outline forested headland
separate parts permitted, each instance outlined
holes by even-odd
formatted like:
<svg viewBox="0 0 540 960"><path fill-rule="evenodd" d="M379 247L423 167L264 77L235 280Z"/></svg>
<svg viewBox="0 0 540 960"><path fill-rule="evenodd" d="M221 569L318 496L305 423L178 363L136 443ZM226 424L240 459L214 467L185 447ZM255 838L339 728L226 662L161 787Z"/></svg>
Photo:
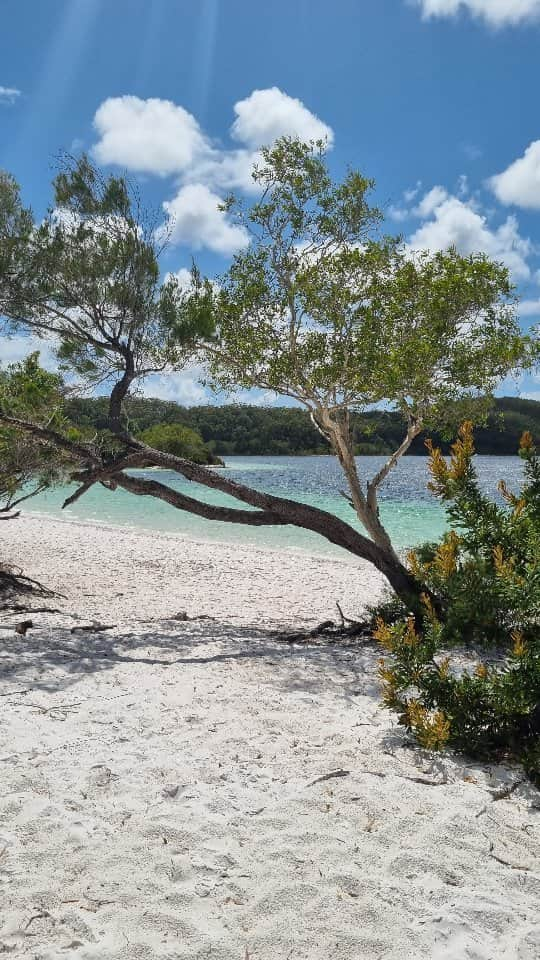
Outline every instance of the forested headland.
<svg viewBox="0 0 540 960"><path fill-rule="evenodd" d="M307 412L298 407L266 407L238 404L185 407L174 402L148 398L130 398L126 403L132 431L141 433L159 425L179 424L199 433L208 452L219 457L235 455L314 455L331 453L330 447L312 423ZM502 455L516 455L522 433L528 430L536 441L540 441L540 402L514 397L497 398L485 424L477 427L475 435L477 452L481 454ZM352 415L352 427L356 454L389 454L399 443L404 431L404 421L398 413L375 411ZM77 426L106 429L109 402L104 396L90 399L75 398L68 401L66 413ZM409 454L426 455L425 434L420 434L411 444ZM430 431L431 438L447 453L449 439Z"/></svg>

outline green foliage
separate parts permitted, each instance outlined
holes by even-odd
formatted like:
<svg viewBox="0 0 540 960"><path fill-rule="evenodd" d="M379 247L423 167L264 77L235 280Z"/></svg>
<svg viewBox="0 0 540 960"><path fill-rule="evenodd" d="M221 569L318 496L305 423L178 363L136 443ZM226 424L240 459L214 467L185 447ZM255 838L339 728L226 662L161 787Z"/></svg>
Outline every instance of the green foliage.
<svg viewBox="0 0 540 960"><path fill-rule="evenodd" d="M380 619L375 635L393 657L380 665L384 700L425 747L437 749L447 744L465 752L487 757L508 756L520 759L532 776L540 779L540 754L537 747L540 734L540 456L529 433L523 435L519 451L524 463L524 480L520 492L511 492L501 480L499 488L503 503L492 501L480 491L473 462L474 447L471 423L464 423L447 462L437 448L430 446L431 489L445 505L454 528L438 542L411 553L409 558L412 571L426 586L421 623L410 617L393 623ZM463 645L471 647L469 655L463 654ZM473 658L474 670L467 664Z"/></svg>
<svg viewBox="0 0 540 960"><path fill-rule="evenodd" d="M3 410L11 416L25 419L44 418L53 419L56 411L61 408L63 402L61 377L45 370L39 365L39 352L32 352L23 361L8 366L7 370L0 370L0 404Z"/></svg>
<svg viewBox="0 0 540 960"><path fill-rule="evenodd" d="M33 226L33 219L30 210L24 208L21 201L19 188L13 177L4 171L0 170L0 318L4 312L13 294L13 291L21 280L21 266L22 254L30 238Z"/></svg>
<svg viewBox="0 0 540 960"><path fill-rule="evenodd" d="M96 444L72 444L69 451L86 465L79 495L96 482L108 482L138 445L129 426L129 393L143 377L181 368L191 357L207 360L214 383L223 388L264 387L305 405L319 433L317 451L328 441L345 474L354 511L372 540L335 521L347 550L370 557L402 596L412 597L417 585L401 562L380 519L377 489L423 429L449 428L456 416L485 414L494 387L505 373L531 363L531 342L520 334L507 268L481 255L462 257L455 250L412 255L398 239L380 236L381 213L369 202L373 182L352 170L339 182L330 178L323 145L284 138L262 153L262 165L253 172L262 195L247 212L231 200L225 205L251 233L252 245L237 255L218 286L202 278L194 268L188 291L171 275L161 281L158 260L167 235L143 212L136 189L123 177L103 175L86 157L67 161L54 183L54 208L38 226L22 208L14 182L8 179L0 193L0 244L11 250L1 281L2 311L14 325L59 343L59 355L66 369L91 385L110 386L108 409ZM351 415L370 412L376 404L400 413L407 433L370 480L359 476L354 450L386 448L385 415L378 414L364 437ZM302 524L326 536L329 526L315 509L302 505ZM294 524L300 512L280 503L264 520L282 523L286 511ZM260 437L240 411L251 454L260 451ZM229 484L229 491L252 506L261 494ZM38 436L66 447L65 436L42 432ZM286 432L273 437L281 452L289 452ZM203 441L212 440L200 425ZM184 426L200 428L193 419Z"/></svg>
<svg viewBox="0 0 540 960"><path fill-rule="evenodd" d="M412 256L399 239L379 236L380 212L369 203L373 182L351 170L341 182L331 180L321 144L304 144L286 137L263 152L263 164L253 173L263 198L246 211L231 200L229 207L254 238L249 248L237 254L213 295L213 308L219 335L219 349L209 348L210 365L215 382L226 389L260 387L300 400L320 421L322 409L335 419L339 411L362 410L382 401L429 428L445 426L477 411L480 398L490 394L502 376L525 360L531 345L522 337L516 317L513 291L506 268L483 255L460 256L455 249Z"/></svg>
<svg viewBox="0 0 540 960"><path fill-rule="evenodd" d="M221 463L205 445L203 440L199 433L181 424L165 424L161 423L148 428L140 434L140 439L146 444L158 450L202 464L216 464Z"/></svg>
<svg viewBox="0 0 540 960"><path fill-rule="evenodd" d="M495 502L480 492L473 460L474 449L471 423L467 422L461 427L459 437L453 446L449 463L445 460L439 450L429 442L431 480L429 486L445 506L453 528L437 546L424 550L422 556L411 555L412 563L420 578L435 593L443 598L447 609L443 634L444 642L466 642L497 645L509 643L510 631L518 629L526 635L540 630L540 462L530 434L524 434L520 446L520 455L524 463L525 477L521 491L517 493L508 490L503 480L498 484L502 503Z"/></svg>
<svg viewBox="0 0 540 960"><path fill-rule="evenodd" d="M191 300L172 274L160 281L159 258L161 247L154 220L142 209L137 192L125 177L103 176L85 155L76 161L68 158L54 182L54 207L39 225L32 225L30 214L22 210L16 186L9 176L0 177L0 248L14 251L6 267L0 258L0 271L4 270L4 281L0 278L0 306L13 325L20 326L46 338L54 334L64 368L92 382L116 378L127 370L131 380L152 372L181 367L192 352L198 340L212 334L211 320L202 308L206 286L194 273ZM9 243L16 219L30 222L31 229L17 231L21 235L15 247ZM201 307L196 316L190 306L199 295Z"/></svg>
<svg viewBox="0 0 540 960"><path fill-rule="evenodd" d="M0 424L0 511L9 510L17 501L19 496L26 498L28 484L33 483L36 492L64 479L67 465L67 458L55 448L38 440L15 425ZM11 417L51 425L60 422L63 400L62 381L58 376L40 368L38 353L33 353L20 363L11 365L5 370L0 370L0 410Z"/></svg>
<svg viewBox="0 0 540 960"><path fill-rule="evenodd" d="M199 432L208 446L218 455L289 455L330 454L329 445L314 426L307 412L299 407L265 407L241 404L183 407L173 402L133 396L126 399L125 405L133 430L139 433L159 423L181 423ZM515 454L522 432L529 430L540 445L540 402L513 398L497 398L484 424L476 429L477 453L508 455ZM368 411L351 415L351 427L355 452L359 454L387 454L398 445L404 434L405 422L398 412ZM107 427L108 397L72 398L66 400L66 413L72 422L95 430L103 430ZM409 453L425 455L425 433L412 442ZM446 450L450 447L440 433L431 431L432 441Z"/></svg>

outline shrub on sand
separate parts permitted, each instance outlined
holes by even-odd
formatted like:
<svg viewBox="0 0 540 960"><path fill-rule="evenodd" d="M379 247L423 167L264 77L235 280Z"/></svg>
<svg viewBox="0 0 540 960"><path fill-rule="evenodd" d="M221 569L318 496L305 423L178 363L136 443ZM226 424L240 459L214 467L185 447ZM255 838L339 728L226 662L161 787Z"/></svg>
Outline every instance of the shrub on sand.
<svg viewBox="0 0 540 960"><path fill-rule="evenodd" d="M448 462L438 449L430 445L430 488L446 506L453 527L437 543L426 545L408 555L413 573L426 584L421 616L379 617L374 635L391 656L380 661L384 703L399 714L400 722L414 733L420 745L433 750L449 746L479 757L520 760L531 777L540 782L540 455L528 433L522 436L519 453L524 463L524 479L520 492L511 492L502 480L499 485L501 500L499 504L482 493L475 470L472 425L464 422Z"/></svg>

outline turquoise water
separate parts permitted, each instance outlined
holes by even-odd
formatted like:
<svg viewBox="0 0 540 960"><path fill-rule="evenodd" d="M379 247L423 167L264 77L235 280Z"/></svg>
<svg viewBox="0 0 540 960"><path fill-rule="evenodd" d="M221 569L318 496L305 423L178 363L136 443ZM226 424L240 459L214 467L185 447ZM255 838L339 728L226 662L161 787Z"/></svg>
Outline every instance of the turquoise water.
<svg viewBox="0 0 540 960"><path fill-rule="evenodd" d="M288 548L303 549L315 554L344 555L340 549L309 532L290 527L276 528L256 528L205 520L177 510L157 500L132 495L122 489L112 492L97 485L71 507L61 510L62 501L76 488L71 486L42 494L27 503L28 512L40 512L55 517L131 527L204 540L247 543L279 549ZM341 494L344 484L339 466L331 456L308 457L231 457L226 460L225 474L231 478L268 492L305 501L329 511L357 526L353 512ZM381 492L381 515L396 545L402 549L439 536L447 525L445 513L427 489L427 457L405 457L388 479ZM522 471L522 464L518 457L476 457L481 486L495 496L497 481L504 478L510 488L518 486ZM206 501L221 505L240 505L229 497L189 482L168 471L159 471L159 480ZM358 466L362 477L373 476L384 460L378 457L358 457ZM156 473L152 471L147 473L156 480Z"/></svg>

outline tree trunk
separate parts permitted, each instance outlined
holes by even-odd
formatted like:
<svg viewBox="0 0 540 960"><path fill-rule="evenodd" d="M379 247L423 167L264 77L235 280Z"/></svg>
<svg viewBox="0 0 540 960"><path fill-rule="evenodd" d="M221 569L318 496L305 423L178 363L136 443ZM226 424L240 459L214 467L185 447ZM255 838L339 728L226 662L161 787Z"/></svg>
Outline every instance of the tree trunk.
<svg viewBox="0 0 540 960"><path fill-rule="evenodd" d="M418 609L422 586L407 569L393 550L389 551L333 514L313 506L252 489L229 479L219 472L153 449L135 440L135 444L147 457L149 462L172 469L191 480L220 491L255 508L251 513L224 507L215 507L190 498L157 481L130 477L124 474L118 474L112 478L115 483L136 494L154 496L177 508L216 520L255 525L291 525L312 531L352 554L370 563L383 574L397 595L411 608Z"/></svg>
<svg viewBox="0 0 540 960"><path fill-rule="evenodd" d="M320 421L319 428L329 441L338 459L349 485L351 505L360 521L377 546L391 559L396 566L401 566L398 556L394 548L389 535L380 520L376 496L366 497L359 478L355 459L348 415L342 420L334 420L327 411L321 410L318 414Z"/></svg>
<svg viewBox="0 0 540 960"><path fill-rule="evenodd" d="M419 609L422 586L407 569L392 548L387 549L385 543L369 538L335 515L313 506L253 489L228 478L220 472L150 447L131 436L124 429L119 418L113 418L114 431L127 447L127 451L113 461L105 463L98 448L91 444L87 446L71 440L48 427L0 414L0 419L64 450L86 468L72 477L83 484L65 503L72 502L96 483L123 487L133 493L160 498L176 508L217 520L254 525L291 525L312 531L357 557L366 560L382 573L398 596L415 612ZM254 509L250 511L214 506L187 496L158 481L132 477L122 471L141 464L160 466L171 469L191 481L222 492Z"/></svg>

